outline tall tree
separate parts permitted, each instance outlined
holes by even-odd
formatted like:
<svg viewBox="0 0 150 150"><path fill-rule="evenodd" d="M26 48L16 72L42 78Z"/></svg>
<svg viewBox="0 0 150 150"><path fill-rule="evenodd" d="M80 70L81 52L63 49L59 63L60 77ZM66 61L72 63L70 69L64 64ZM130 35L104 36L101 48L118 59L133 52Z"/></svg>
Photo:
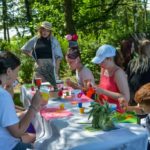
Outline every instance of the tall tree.
<svg viewBox="0 0 150 150"><path fill-rule="evenodd" d="M28 24L29 25L32 21L32 10L31 12L32 8L31 10L31 4L32 0L24 0L24 2L26 10L26 16ZM31 34L32 34L33 37L34 34L33 29L34 28L29 26Z"/></svg>
<svg viewBox="0 0 150 150"><path fill-rule="evenodd" d="M143 0L144 6L144 10L143 23L143 28L147 33L147 28L146 23L148 18L147 7L148 0Z"/></svg>
<svg viewBox="0 0 150 150"><path fill-rule="evenodd" d="M65 28L66 32L72 34L76 33L76 32L73 19L72 16L73 18L73 7L72 0L64 0L64 9L65 21L66 23Z"/></svg>
<svg viewBox="0 0 150 150"><path fill-rule="evenodd" d="M6 41L10 41L9 35L8 22L7 8L7 5L6 0L2 0L2 16L3 26L4 34L4 38Z"/></svg>

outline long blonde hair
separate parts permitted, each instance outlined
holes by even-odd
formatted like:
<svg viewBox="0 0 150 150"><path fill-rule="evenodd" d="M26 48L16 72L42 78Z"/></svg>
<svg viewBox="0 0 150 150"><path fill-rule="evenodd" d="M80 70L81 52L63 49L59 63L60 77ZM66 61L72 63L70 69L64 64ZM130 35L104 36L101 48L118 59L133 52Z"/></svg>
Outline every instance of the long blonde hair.
<svg viewBox="0 0 150 150"><path fill-rule="evenodd" d="M37 33L39 34L37 34L39 38L42 37L42 28L39 28ZM49 36L46 38L50 38L50 37L52 33L51 29L49 32Z"/></svg>
<svg viewBox="0 0 150 150"><path fill-rule="evenodd" d="M140 56L141 55L145 55L146 57L148 50L150 53L150 41L148 40L144 40L140 42L139 51Z"/></svg>
<svg viewBox="0 0 150 150"><path fill-rule="evenodd" d="M130 68L129 68L131 72L136 73L137 73L137 72L141 74L142 73L148 71L148 70L150 67L150 58L147 54L148 49L150 52L150 49L147 48L150 48L150 41L148 40L143 40L140 44L139 49L139 53L138 57L137 57L132 60L131 60L129 64Z"/></svg>

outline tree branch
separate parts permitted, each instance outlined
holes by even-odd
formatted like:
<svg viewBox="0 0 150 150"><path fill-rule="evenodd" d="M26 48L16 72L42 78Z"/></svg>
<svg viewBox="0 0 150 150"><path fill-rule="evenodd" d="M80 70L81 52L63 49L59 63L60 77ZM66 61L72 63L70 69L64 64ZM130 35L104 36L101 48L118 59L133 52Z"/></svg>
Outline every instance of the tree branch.
<svg viewBox="0 0 150 150"><path fill-rule="evenodd" d="M88 22L78 25L77 24L77 28L81 28L92 23L102 21L103 19L103 21L107 19L108 17L109 12L117 8L118 5L120 1L123 1L121 0L116 0L114 3L110 4L111 6L105 10L105 11L100 17L96 18L93 19L88 21Z"/></svg>

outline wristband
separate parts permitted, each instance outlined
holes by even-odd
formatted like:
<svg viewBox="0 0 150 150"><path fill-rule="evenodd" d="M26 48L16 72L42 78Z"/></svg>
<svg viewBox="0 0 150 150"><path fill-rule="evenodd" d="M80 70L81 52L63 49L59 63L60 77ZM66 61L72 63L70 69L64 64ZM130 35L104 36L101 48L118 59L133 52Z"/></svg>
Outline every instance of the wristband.
<svg viewBox="0 0 150 150"><path fill-rule="evenodd" d="M31 104L29 108L35 111L36 112L38 112L38 110L32 105Z"/></svg>

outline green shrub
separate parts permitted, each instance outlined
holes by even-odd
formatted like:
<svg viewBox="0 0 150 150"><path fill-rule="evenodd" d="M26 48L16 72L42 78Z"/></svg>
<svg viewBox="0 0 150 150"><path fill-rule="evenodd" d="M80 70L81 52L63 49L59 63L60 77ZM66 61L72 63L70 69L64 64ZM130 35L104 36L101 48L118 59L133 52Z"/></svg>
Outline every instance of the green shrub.
<svg viewBox="0 0 150 150"><path fill-rule="evenodd" d="M101 36L95 36L95 34L93 33L86 34L86 35L82 32L81 31L77 33L79 37L78 40L79 47L81 51L81 57L83 64L89 68L92 71L95 78L97 84L99 82L100 74L100 66L98 65L93 64L91 61L95 54L99 46L100 46L107 43L107 44L111 44L118 48L119 46L120 48L120 40L127 36L127 33L122 33L118 32L115 34L111 34L115 31L109 30L103 30L100 35ZM24 82L28 83L31 82L33 74L33 65L34 63L31 58L28 57L23 54L20 49L24 45L26 41L30 39L30 37L18 38L20 37L14 37L11 39L11 43L9 43L3 40L0 43L0 49L4 50L8 50L10 49L20 58L22 63L21 66L19 74L20 79L24 84ZM60 78L62 79L68 77L74 77L74 75L70 69L69 68L67 63L65 59L65 55L67 51L68 47L68 41L64 38L66 37L58 36L58 33L56 37L60 43L64 57L62 61L61 60L60 71Z"/></svg>

